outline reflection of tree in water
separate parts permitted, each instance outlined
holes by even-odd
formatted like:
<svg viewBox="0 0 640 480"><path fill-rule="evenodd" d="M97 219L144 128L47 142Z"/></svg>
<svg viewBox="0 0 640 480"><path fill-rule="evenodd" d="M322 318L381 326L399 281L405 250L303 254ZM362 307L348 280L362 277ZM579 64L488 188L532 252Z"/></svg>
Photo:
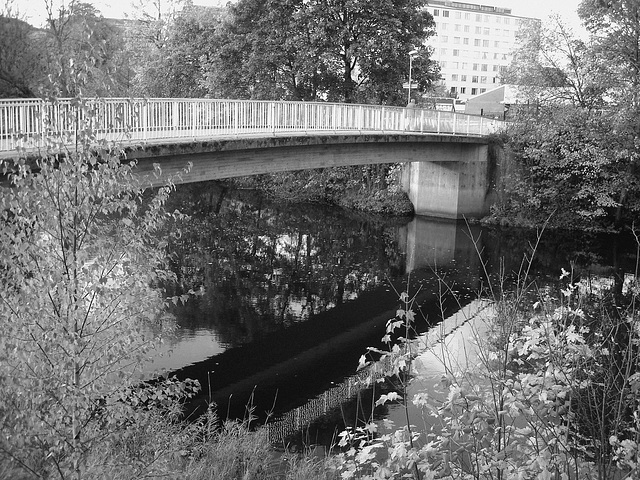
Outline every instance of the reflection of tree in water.
<svg viewBox="0 0 640 480"><path fill-rule="evenodd" d="M363 216L312 205L274 205L252 192L232 192L219 184L211 182L181 186L173 197L170 209L176 209L189 216L174 225L182 232L180 240L169 245L172 268L179 278L178 293L204 285L206 294L176 309L179 323L183 328L215 328L222 342L232 346L248 342L260 335L312 317L316 314L357 296L359 292L384 281L386 276L401 274L404 269L404 259L397 247L397 229Z"/></svg>

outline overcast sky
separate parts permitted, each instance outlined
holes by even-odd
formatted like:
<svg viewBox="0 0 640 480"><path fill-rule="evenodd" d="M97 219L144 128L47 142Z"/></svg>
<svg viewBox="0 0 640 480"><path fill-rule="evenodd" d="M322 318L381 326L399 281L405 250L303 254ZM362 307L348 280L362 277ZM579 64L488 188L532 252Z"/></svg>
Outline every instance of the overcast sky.
<svg viewBox="0 0 640 480"><path fill-rule="evenodd" d="M539 18L543 20L552 12L557 13L564 17L571 23L577 25L579 21L575 12L580 0L480 0L476 2L468 0L468 3L479 3L485 5L497 6L511 8L514 15ZM131 12L131 0L86 0L91 3L106 17L122 17ZM44 19L45 11L45 0L13 0L22 13L28 16L28 20L33 24L39 26ZM226 4L228 0L194 0L194 4L205 5L215 5ZM62 0L53 0L57 3Z"/></svg>

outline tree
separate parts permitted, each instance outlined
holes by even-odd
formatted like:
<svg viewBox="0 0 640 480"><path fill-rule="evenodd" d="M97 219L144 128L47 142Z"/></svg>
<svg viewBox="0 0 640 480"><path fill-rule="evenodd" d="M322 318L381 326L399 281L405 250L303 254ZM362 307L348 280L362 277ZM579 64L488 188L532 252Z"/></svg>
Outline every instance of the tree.
<svg viewBox="0 0 640 480"><path fill-rule="evenodd" d="M114 25L106 21L93 5L72 0L66 5L62 4L56 9L52 0L46 0L47 17L45 33L41 47L46 53L45 57L51 84L45 87L46 93L54 96L71 97L81 94L90 96L94 95L107 96L117 93L121 94L125 93L122 85L115 84L113 80L116 68L127 68L126 62L121 61L122 53L120 47L122 43L121 31Z"/></svg>
<svg viewBox="0 0 640 480"><path fill-rule="evenodd" d="M547 103L571 104L583 108L592 109L602 106L604 94L609 90L603 63L594 60L591 47L581 39L576 38L571 28L557 15L551 15L548 23L530 22L519 32L519 47L515 50L512 61L502 78L502 82L518 85L530 98Z"/></svg>
<svg viewBox="0 0 640 480"><path fill-rule="evenodd" d="M19 11L14 6L12 1L6 1L4 7L0 8L0 97L10 98L21 97L36 97L37 88L45 74L43 70L42 54L37 45L37 31L22 19Z"/></svg>
<svg viewBox="0 0 640 480"><path fill-rule="evenodd" d="M426 3L420 0L378 0L372 1L350 0L311 0L309 4L311 18L317 21L316 40L330 60L334 61L334 67L341 80L341 100L349 103L357 100L359 87L366 85L374 87L381 78L385 78L388 71L395 72L397 88L408 71L408 52L417 47L421 49L423 57L428 57L428 51L422 47L426 39L434 33L434 21L424 7ZM416 79L420 77L419 73L427 73L416 70Z"/></svg>
<svg viewBox="0 0 640 480"><path fill-rule="evenodd" d="M427 37L433 34L433 21L421 0L353 0L309 1L297 0L260 2L256 0L242 0L230 7L230 15L220 32L219 47L212 56L207 66L207 87L214 96L235 96L241 98L327 100L351 102L375 99L380 102L398 101L409 63L408 52L415 48L421 49L423 67L415 69L418 79L424 87L437 78L437 72L429 58L429 50L422 46Z"/></svg>
<svg viewBox="0 0 640 480"><path fill-rule="evenodd" d="M612 88L611 93L615 102L619 106L628 106L633 112L637 112L640 106L640 4L635 0L583 0L578 11L579 15L593 39L593 52L599 60L609 66L610 74L607 79Z"/></svg>
<svg viewBox="0 0 640 480"><path fill-rule="evenodd" d="M139 380L141 362L167 325L161 314L165 303L157 284L172 277L164 267L163 241L155 236L168 216L162 208L170 188L162 188L153 194L145 193L145 183L132 174L133 164L121 163L117 152L97 143L90 128L93 106L82 99L76 99L68 110L68 121L78 126L78 137L69 137L50 128L46 138L59 147L77 141L78 150L45 155L36 162L37 172L29 169L22 160L4 165L3 173L10 176L11 188L4 187L0 201L0 320L3 332L0 344L0 464L9 463L35 475L81 476L85 455L99 443L107 441L137 415L132 405L148 398L165 399L161 390L135 394L132 388ZM55 111L60 105L53 103L50 110Z"/></svg>
<svg viewBox="0 0 640 480"><path fill-rule="evenodd" d="M188 6L183 9L172 21L167 27L164 43L161 48L153 48L149 53L143 68L139 70L138 77L137 93L153 97L178 98L193 97L204 97L207 93L204 85L202 64L207 61L210 52L216 48L215 41L219 23L219 9L215 8Z"/></svg>

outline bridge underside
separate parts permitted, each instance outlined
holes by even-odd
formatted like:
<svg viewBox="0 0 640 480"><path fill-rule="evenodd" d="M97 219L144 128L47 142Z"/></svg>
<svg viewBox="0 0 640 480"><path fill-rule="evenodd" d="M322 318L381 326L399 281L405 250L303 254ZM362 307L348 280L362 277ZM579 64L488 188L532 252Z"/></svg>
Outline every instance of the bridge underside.
<svg viewBox="0 0 640 480"><path fill-rule="evenodd" d="M447 218L476 217L483 216L488 210L487 194L489 190L488 167L488 147L486 139L470 137L455 137L447 135L416 135L409 133L404 135L392 134L352 134L317 136L302 136L235 139L147 146L143 149L132 149L127 152L127 158L138 160L137 173L149 178L152 183L159 183L153 178L154 164L159 164L164 175L174 176L174 183L189 183L269 173L341 166L389 163L407 163L402 182L414 206L416 214ZM189 171L184 171L190 162L192 166Z"/></svg>

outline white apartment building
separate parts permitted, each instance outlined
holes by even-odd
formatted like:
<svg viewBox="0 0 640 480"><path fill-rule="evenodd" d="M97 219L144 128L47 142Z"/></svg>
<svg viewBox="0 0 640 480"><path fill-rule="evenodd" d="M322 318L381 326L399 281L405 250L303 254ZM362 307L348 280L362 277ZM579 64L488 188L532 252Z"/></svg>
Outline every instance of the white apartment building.
<svg viewBox="0 0 640 480"><path fill-rule="evenodd" d="M440 63L442 81L448 91L457 95L461 101L500 86L500 74L511 61L511 50L516 46L516 33L524 22L541 20L511 15L511 9L484 5L445 0L429 0L427 9L436 22L436 36L430 38L428 43L434 48L433 58Z"/></svg>

